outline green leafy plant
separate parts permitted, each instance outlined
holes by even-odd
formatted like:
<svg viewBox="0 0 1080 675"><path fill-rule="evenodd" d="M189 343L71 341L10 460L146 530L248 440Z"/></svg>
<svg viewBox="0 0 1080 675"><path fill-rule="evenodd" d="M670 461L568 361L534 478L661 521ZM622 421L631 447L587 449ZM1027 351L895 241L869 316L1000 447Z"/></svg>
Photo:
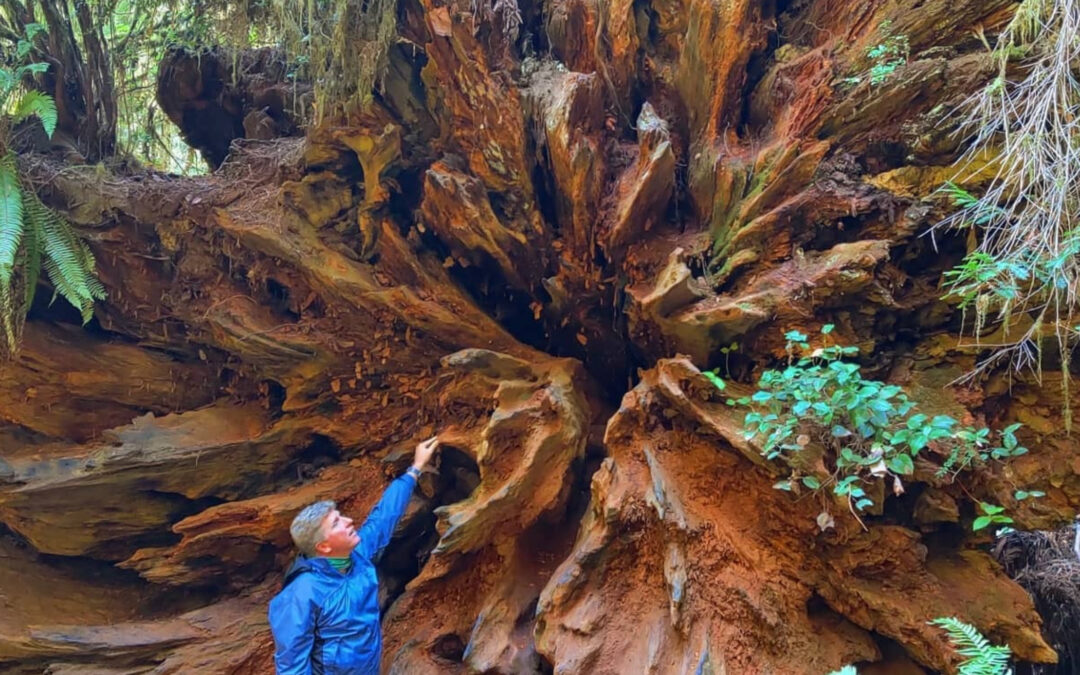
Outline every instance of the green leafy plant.
<svg viewBox="0 0 1080 675"><path fill-rule="evenodd" d="M996 646L991 644L976 628L953 617L941 617L928 622L945 630L957 653L966 658L958 667L958 675L1006 675L1012 672L1009 666L1011 651L1007 646Z"/></svg>
<svg viewBox="0 0 1080 675"><path fill-rule="evenodd" d="M881 23L880 30L883 36L882 41L867 50L866 57L871 65L863 74L842 79L841 84L856 85L861 83L864 78L868 79L872 86L878 86L890 77L897 69L906 64L910 54L910 45L906 35L894 35L890 32L891 22L887 20Z"/></svg>
<svg viewBox="0 0 1080 675"><path fill-rule="evenodd" d="M960 425L954 418L944 415L930 417L916 411L916 406L898 386L864 378L857 363L846 363L841 358L856 355L857 348L826 343L834 326L826 324L821 331L826 345L811 349L807 336L797 330L786 333L788 360L787 368L762 372L756 393L736 400L728 399L729 405L746 405L753 409L744 417L745 437L761 440L761 452L767 459L784 461L795 470L791 478L775 484L777 489L792 490L796 482L813 491L831 486L833 493L847 500L854 513L874 505L866 489L869 480L892 480L894 491L903 491L901 478L915 473L915 460L933 443L947 452L937 471L939 476L960 472L973 463L1007 459L1027 452L1014 435L1020 424L1011 425L997 434L997 443L992 443L990 429ZM804 457L814 447L826 450L820 465L825 472L808 467Z"/></svg>
<svg viewBox="0 0 1080 675"><path fill-rule="evenodd" d="M730 376L730 354L738 351L739 345L737 341L733 341L728 345L720 348L720 352L724 355L725 365L725 372Z"/></svg>
<svg viewBox="0 0 1080 675"><path fill-rule="evenodd" d="M972 531L978 531L992 524L1011 525L1014 519L1004 514L1005 508L1001 506L991 504L984 502L979 502L979 508L983 515L976 518L972 525Z"/></svg>
<svg viewBox="0 0 1080 675"><path fill-rule="evenodd" d="M1070 112L1080 106L1080 82L1073 76L1080 64L1080 0L1023 0L991 52L999 72L987 87L968 98L959 108L958 132L970 139L970 146L958 162L956 181L942 188L957 208L932 229L973 229L975 248L945 279L946 298L954 299L965 312L965 332L974 338L967 346L983 352L976 368L965 376L969 379L999 365L1041 376L1044 343L1058 350L1066 375L1073 347L1080 341L1074 318L1080 306L1080 233L1075 216L1080 210L1080 181L1075 180L1074 168L1080 160L1078 130ZM956 186L985 172L987 155L993 157L992 177L978 196ZM984 343L982 334L989 323L1000 330ZM1065 404L1068 409L1069 376L1062 377ZM1006 71L1018 59L1024 62L1019 73ZM1070 428L1071 416L1066 408L1065 427Z"/></svg>
<svg viewBox="0 0 1080 675"><path fill-rule="evenodd" d="M32 63L12 70L0 66L0 352L10 354L16 352L26 314L33 299L41 271L43 267L58 294L80 311L84 323L91 318L94 300L105 298L104 288L94 275L94 259L88 247L75 233L66 221L42 203L33 190L29 189L20 176L14 153L7 148L13 126L31 117L38 117L47 135L52 136L57 122L56 108L50 96L22 87L23 80L48 68L47 64Z"/></svg>

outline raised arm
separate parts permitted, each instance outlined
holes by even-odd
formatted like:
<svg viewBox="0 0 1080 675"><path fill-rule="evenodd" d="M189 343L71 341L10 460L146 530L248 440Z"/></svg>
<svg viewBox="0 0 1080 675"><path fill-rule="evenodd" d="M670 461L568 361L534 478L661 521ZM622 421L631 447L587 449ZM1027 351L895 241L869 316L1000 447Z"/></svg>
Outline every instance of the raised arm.
<svg viewBox="0 0 1080 675"><path fill-rule="evenodd" d="M419 444L416 449L413 464L406 473L393 481L388 487L365 521L359 533L361 539L356 552L368 559L374 559L388 543L396 525L405 510L421 470L430 459L438 445L437 438L431 438Z"/></svg>

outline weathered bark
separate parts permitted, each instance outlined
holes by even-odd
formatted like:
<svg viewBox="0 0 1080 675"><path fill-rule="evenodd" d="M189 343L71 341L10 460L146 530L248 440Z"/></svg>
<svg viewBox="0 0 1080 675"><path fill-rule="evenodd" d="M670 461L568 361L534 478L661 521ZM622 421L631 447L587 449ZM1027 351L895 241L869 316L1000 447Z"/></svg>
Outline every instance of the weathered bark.
<svg viewBox="0 0 1080 675"><path fill-rule="evenodd" d="M323 123L305 138L238 139L247 107L229 111L228 161L213 176L183 180L151 174L122 179L24 157L26 169L47 178L47 196L89 236L109 293L88 333L75 331L56 308L34 308L21 360L0 366L0 521L30 549L0 562L0 574L41 574L66 601L96 593L93 580L74 581L37 552L120 564L111 601L61 613L17 599L21 622L0 625L0 666L71 673L91 663L106 672L269 672L265 605L291 555L286 524L305 503L329 497L361 517L419 440L437 432L445 446L439 465L426 475L381 565L387 673L824 672L852 661L915 672L954 669L956 657L929 618L957 615L1030 662L1054 662L1029 599L985 553L986 536L969 532L977 500L1008 505L1022 528L1065 522L1080 503L1080 465L1061 421L1060 373L1046 372L1044 387L996 375L968 390L948 387L974 360L956 347L960 313L939 299L941 273L963 257L964 242L945 238L937 251L919 234L941 214L923 195L940 182L959 147L938 116L986 80L988 64L970 30L1007 20L1009 3L906 1L885 6L814 0L800 4L551 0L535 11L513 50L462 1L404 3L384 93L371 109ZM1029 456L952 481L935 476L932 447L901 494L878 494L880 507L859 521L830 500L771 489L783 467L766 461L741 432L741 416L699 372L721 365L734 391L747 391L759 372L784 358L783 331L812 331L832 322L838 341L861 346L867 372L905 387L924 412L1000 426L1022 420ZM885 19L912 44L912 58L879 86L839 84L867 68L864 56ZM206 74L175 58L160 85L179 110L225 107L226 98L178 86ZM1044 489L1045 499L1015 503L1016 487ZM207 131L193 116L177 115L189 138ZM837 527L821 533L813 518L825 508ZM541 46L545 25L552 53L518 58Z"/></svg>

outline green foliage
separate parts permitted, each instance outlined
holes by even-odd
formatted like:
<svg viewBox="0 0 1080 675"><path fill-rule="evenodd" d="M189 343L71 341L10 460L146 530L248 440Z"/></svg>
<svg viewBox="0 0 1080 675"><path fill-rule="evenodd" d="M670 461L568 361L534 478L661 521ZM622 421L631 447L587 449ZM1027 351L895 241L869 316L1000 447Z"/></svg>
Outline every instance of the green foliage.
<svg viewBox="0 0 1080 675"><path fill-rule="evenodd" d="M1010 525L1014 521L1011 517L1004 515L1004 507L980 501L979 508L983 515L976 518L972 526L972 531L978 531L992 524Z"/></svg>
<svg viewBox="0 0 1080 675"><path fill-rule="evenodd" d="M906 64L910 54L910 45L906 35L893 35L890 31L892 22L884 21L881 25L880 30L883 36L882 41L867 50L866 57L870 65L864 73L843 79L840 83L852 85L856 85L862 82L864 78L869 80L871 86L878 86L887 80L897 69Z"/></svg>
<svg viewBox="0 0 1080 675"><path fill-rule="evenodd" d="M188 175L204 172L206 168L198 153L185 143L178 129L160 109L155 96L158 65L170 46L200 48L210 43L216 22L219 36L237 24L227 21L230 6L217 0L118 0L108 6L112 9L101 18L102 33L110 48L117 103L117 141L124 152L157 169Z"/></svg>
<svg viewBox="0 0 1080 675"><path fill-rule="evenodd" d="M47 134L51 135L56 125L56 108L50 97L37 91L21 89L19 85L24 75L41 70L32 64L13 71L0 67L0 353L10 354L16 351L26 314L33 299L41 270L45 270L57 293L80 311L84 323L91 318L94 301L105 297L104 288L94 275L94 259L89 249L64 219L43 204L34 192L23 183L18 172L15 155L7 149L9 132L14 125L32 116L39 117Z"/></svg>
<svg viewBox="0 0 1080 675"><path fill-rule="evenodd" d="M952 645L959 655L966 659L960 664L957 671L958 675L1009 675L1013 672L1009 666L1011 651L1007 646L993 646L975 627L950 617L941 617L928 622L945 630ZM828 675L858 675L854 665L848 665Z"/></svg>
<svg viewBox="0 0 1080 675"><path fill-rule="evenodd" d="M985 88L965 101L960 108L959 132L968 136L971 144L959 163L957 181L964 181L970 166L978 176L988 154L996 155L993 177L977 196L949 182L943 189L957 209L935 227L973 230L976 246L959 266L945 275L946 298L954 299L965 310L966 332L974 337L972 347L985 352L971 378L1000 364L1041 375L1043 343L1056 343L1066 374L1073 347L1080 341L1074 318L1080 307L1080 230L1075 216L1080 210L1080 185L1073 173L1080 160L1080 138L1072 112L1080 107L1080 82L1073 75L1080 66L1080 0L1023 0L992 51L1000 72ZM986 345L979 338L989 323L1001 329ZM1021 76L1007 71L1011 62L1022 60ZM1067 407L1069 377L1061 379ZM1072 417L1067 410L1064 417L1067 429Z"/></svg>
<svg viewBox="0 0 1080 675"><path fill-rule="evenodd" d="M31 116L37 116L40 120L47 135L51 137L54 132L57 122L57 112L55 103L51 97L41 92L34 90L24 92L19 100L12 113L12 123L18 123Z"/></svg>
<svg viewBox="0 0 1080 675"><path fill-rule="evenodd" d="M795 469L795 475L774 487L791 491L795 481L812 490L831 486L833 493L846 499L856 512L874 505L866 490L866 481L892 478L894 490L902 490L901 478L914 474L916 461L933 442L948 452L937 474L957 473L974 463L1005 459L1027 453L1014 436L1019 424L1011 425L1000 432L997 444L991 442L991 430L960 425L953 417L942 415L931 417L916 411L916 406L898 386L863 378L858 365L841 360L857 353L856 347L828 345L811 349L807 336L796 330L785 334L789 359L786 369L763 371L754 395L727 402L752 407L743 420L747 439L761 438L761 451L767 459L784 461ZM800 475L807 470L798 461L814 443L828 451L832 467L827 466L828 475ZM825 340L834 328L831 324L821 329Z"/></svg>
<svg viewBox="0 0 1080 675"><path fill-rule="evenodd" d="M928 622L945 630L959 655L966 657L957 670L959 675L1006 675L1012 671L1008 664L1012 651L1006 646L994 646L974 627L955 618L949 617L941 617Z"/></svg>
<svg viewBox="0 0 1080 675"><path fill-rule="evenodd" d="M396 0L248 0L247 14L268 21L274 41L283 46L294 64L299 76L313 83L315 98L315 119L355 106L366 106L372 99L376 86L380 86L388 61L389 48L396 38Z"/></svg>
<svg viewBox="0 0 1080 675"><path fill-rule="evenodd" d="M157 169L186 174L205 172L205 166L197 152L185 144L179 131L158 106L155 94L158 65L169 46L202 47L223 37L230 38L237 23L233 19L236 5L247 0L115 0L87 3L88 13L80 15L74 0L43 0L24 4L26 10L5 14L3 8L13 0L0 0L0 53L10 58L0 57L8 66L27 60L42 62L61 57L51 52L52 42L44 38L45 26L37 21L22 25L16 22L30 18L45 22L43 7L47 2L62 16L74 18L70 35L89 77L92 73L94 98L115 103L115 136L121 152ZM88 37L100 43L105 58L93 63L95 47L87 44ZM96 113L98 120L107 124L103 114L111 106L104 103ZM48 83L39 83L38 88L49 92Z"/></svg>

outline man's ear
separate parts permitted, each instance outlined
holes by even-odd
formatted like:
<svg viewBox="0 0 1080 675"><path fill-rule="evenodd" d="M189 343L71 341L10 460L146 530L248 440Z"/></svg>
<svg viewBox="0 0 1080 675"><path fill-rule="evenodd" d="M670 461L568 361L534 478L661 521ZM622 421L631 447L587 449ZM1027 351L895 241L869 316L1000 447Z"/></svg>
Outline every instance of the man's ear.
<svg viewBox="0 0 1080 675"><path fill-rule="evenodd" d="M315 551L320 554L325 556L327 554L331 551L331 547L329 543L325 540L315 545Z"/></svg>

